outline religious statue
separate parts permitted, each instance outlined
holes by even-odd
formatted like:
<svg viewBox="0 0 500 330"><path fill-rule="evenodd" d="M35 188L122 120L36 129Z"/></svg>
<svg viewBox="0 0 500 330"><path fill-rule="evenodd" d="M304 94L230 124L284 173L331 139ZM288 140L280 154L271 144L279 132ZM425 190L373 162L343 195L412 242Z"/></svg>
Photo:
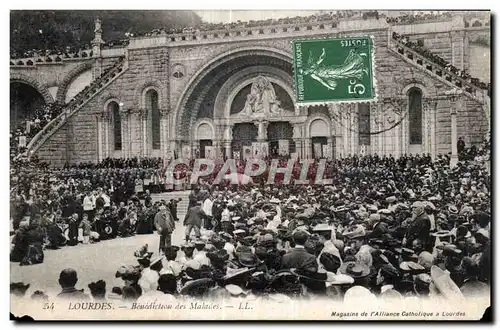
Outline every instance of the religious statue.
<svg viewBox="0 0 500 330"><path fill-rule="evenodd" d="M248 116L263 115L263 116L270 115L276 115L280 113L282 109L280 107L280 102L277 98L274 88L269 80L262 76L258 76L252 84L251 88L251 92L247 96L245 105L241 113Z"/></svg>

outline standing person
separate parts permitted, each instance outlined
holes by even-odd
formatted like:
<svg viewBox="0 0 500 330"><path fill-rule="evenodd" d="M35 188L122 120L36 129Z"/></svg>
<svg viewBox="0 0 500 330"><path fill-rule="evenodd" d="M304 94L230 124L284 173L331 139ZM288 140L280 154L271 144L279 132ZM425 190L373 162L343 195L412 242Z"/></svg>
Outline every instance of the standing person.
<svg viewBox="0 0 500 330"><path fill-rule="evenodd" d="M178 199L171 199L169 205L170 211L175 221L179 221L177 213L177 205L182 199L180 198Z"/></svg>
<svg viewBox="0 0 500 330"><path fill-rule="evenodd" d="M212 229L213 225L212 226L213 217L212 213L213 203L213 198L211 194L207 192L207 197L203 203L203 208L202 206L203 211L205 214L205 220L204 225L205 229L210 230Z"/></svg>
<svg viewBox="0 0 500 330"><path fill-rule="evenodd" d="M89 244L90 242L91 223L89 222L87 214L84 214L83 217L82 221L80 222L79 227L80 228L82 229L82 243L85 244Z"/></svg>
<svg viewBox="0 0 500 330"><path fill-rule="evenodd" d="M92 221L93 219L93 214L95 206L95 198L92 192L93 191L88 191L87 195L84 197L83 202L83 210L85 214L87 214L89 221Z"/></svg>
<svg viewBox="0 0 500 330"><path fill-rule="evenodd" d="M205 215L201 206L201 201L197 201L196 206L190 208L187 213L184 220L184 224L186 227L185 238L187 243L191 232L194 228L196 238L200 238L200 229L204 219Z"/></svg>
<svg viewBox="0 0 500 330"><path fill-rule="evenodd" d="M465 143L462 138L463 137L459 137L458 141L457 142L457 151L459 155L465 150Z"/></svg>
<svg viewBox="0 0 500 330"><path fill-rule="evenodd" d="M154 222L155 227L159 235L160 235L159 252L162 253L164 252L164 248L171 246L171 235L175 228L175 222L171 214L167 209L165 205L161 205L158 212L155 217Z"/></svg>
<svg viewBox="0 0 500 330"><path fill-rule="evenodd" d="M69 221L68 232L68 244L66 245L73 246L78 244L78 233L79 221L79 217L77 213L75 213L70 217Z"/></svg>
<svg viewBox="0 0 500 330"><path fill-rule="evenodd" d="M198 199L199 188L197 187L195 187L190 193L188 198L189 200L188 209L192 208L192 207L196 206L196 203Z"/></svg>

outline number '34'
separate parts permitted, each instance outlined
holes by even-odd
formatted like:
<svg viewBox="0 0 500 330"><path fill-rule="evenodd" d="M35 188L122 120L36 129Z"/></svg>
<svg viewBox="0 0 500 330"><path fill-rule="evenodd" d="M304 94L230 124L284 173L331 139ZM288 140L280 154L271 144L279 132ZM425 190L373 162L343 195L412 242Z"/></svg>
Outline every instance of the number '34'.
<svg viewBox="0 0 500 330"><path fill-rule="evenodd" d="M45 302L43 306L43 309L46 310L53 310L54 308L54 304L53 302L49 303L50 302Z"/></svg>

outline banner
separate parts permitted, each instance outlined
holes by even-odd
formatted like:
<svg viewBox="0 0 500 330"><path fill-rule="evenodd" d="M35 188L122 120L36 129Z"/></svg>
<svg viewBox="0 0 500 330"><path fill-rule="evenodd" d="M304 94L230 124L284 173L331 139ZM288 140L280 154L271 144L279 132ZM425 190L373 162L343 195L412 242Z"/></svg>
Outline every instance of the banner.
<svg viewBox="0 0 500 330"><path fill-rule="evenodd" d="M212 160L216 158L215 149L215 147L213 146L205 146L205 158L209 159L213 159Z"/></svg>
<svg viewBox="0 0 500 330"><path fill-rule="evenodd" d="M269 143L267 142L262 142L260 146L261 153L261 157L267 157L269 153Z"/></svg>
<svg viewBox="0 0 500 330"><path fill-rule="evenodd" d="M320 143L314 143L313 147L314 149L314 154L315 158L321 158L323 157L322 152L322 144Z"/></svg>
<svg viewBox="0 0 500 330"><path fill-rule="evenodd" d="M279 150L278 152L280 156L285 156L289 154L289 140L280 140L278 141L279 145Z"/></svg>
<svg viewBox="0 0 500 330"><path fill-rule="evenodd" d="M261 152L260 147L260 143L258 142L252 142L252 158L260 158Z"/></svg>
<svg viewBox="0 0 500 330"><path fill-rule="evenodd" d="M324 144L326 145L322 145L322 153L324 158L329 158L327 159L331 158L330 153L330 149L328 144Z"/></svg>
<svg viewBox="0 0 500 330"><path fill-rule="evenodd" d="M181 155L182 159L191 159L191 147L189 146L183 146L182 149L182 153Z"/></svg>
<svg viewBox="0 0 500 330"><path fill-rule="evenodd" d="M250 146L243 146L243 159L246 160L251 159L252 157L252 147Z"/></svg>

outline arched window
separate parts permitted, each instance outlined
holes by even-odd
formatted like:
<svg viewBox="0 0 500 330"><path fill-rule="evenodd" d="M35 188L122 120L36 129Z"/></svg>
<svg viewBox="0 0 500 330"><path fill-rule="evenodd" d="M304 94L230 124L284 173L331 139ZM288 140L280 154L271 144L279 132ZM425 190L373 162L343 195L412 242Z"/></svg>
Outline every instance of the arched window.
<svg viewBox="0 0 500 330"><path fill-rule="evenodd" d="M151 135L152 147L154 151L160 149L160 117L158 101L158 93L155 89L151 89L146 92L146 106L149 114L150 122Z"/></svg>
<svg viewBox="0 0 500 330"><path fill-rule="evenodd" d="M359 103L358 106L358 129L359 133L358 140L359 145L365 145L369 146L371 142L370 136L370 119L371 121L370 114L370 104L366 103Z"/></svg>
<svg viewBox="0 0 500 330"><path fill-rule="evenodd" d="M410 144L422 144L422 92L418 87L413 87L408 91L409 105L409 134Z"/></svg>
<svg viewBox="0 0 500 330"><path fill-rule="evenodd" d="M110 114L111 112L113 127L113 134L114 146L114 150L122 150L122 141L121 126L121 122L120 111L118 103L114 101L113 101L108 104L107 109Z"/></svg>

